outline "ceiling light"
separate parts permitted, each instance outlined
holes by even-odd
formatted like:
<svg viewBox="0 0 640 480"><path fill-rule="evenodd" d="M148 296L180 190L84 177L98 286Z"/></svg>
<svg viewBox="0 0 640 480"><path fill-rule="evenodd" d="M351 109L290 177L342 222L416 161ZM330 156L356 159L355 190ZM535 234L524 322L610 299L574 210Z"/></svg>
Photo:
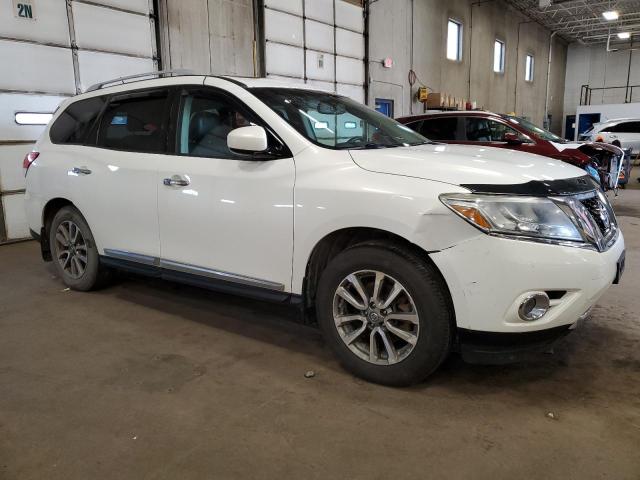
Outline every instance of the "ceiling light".
<svg viewBox="0 0 640 480"><path fill-rule="evenodd" d="M613 10L609 11L606 11L602 13L603 17L608 21L613 21L618 19L619 18L619 14L617 11Z"/></svg>
<svg viewBox="0 0 640 480"><path fill-rule="evenodd" d="M629 39L631 35L630 34L629 32L619 32L617 35L619 39Z"/></svg>

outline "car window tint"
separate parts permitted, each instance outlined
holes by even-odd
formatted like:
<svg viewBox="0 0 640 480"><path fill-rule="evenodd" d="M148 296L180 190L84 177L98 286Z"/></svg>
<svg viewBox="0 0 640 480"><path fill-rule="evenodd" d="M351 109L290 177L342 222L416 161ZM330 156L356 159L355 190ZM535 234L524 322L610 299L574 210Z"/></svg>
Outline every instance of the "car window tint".
<svg viewBox="0 0 640 480"><path fill-rule="evenodd" d="M112 97L101 120L98 138L98 145L102 147L137 152L157 153L165 151L165 131L163 123L168 95L168 91L160 90Z"/></svg>
<svg viewBox="0 0 640 480"><path fill-rule="evenodd" d="M467 139L469 141L486 142L502 142L506 141L504 137L506 133L511 133L517 135L523 142L528 140L519 132L505 124L495 120L478 117L465 117L465 127Z"/></svg>
<svg viewBox="0 0 640 480"><path fill-rule="evenodd" d="M425 119L423 122L420 133L427 138L431 140L460 140L457 137L457 133L458 117L446 117L444 118Z"/></svg>
<svg viewBox="0 0 640 480"><path fill-rule="evenodd" d="M100 96L74 102L70 105L60 114L51 127L50 132L51 141L56 144L93 144L94 142L88 139L89 134L95 122L103 108L106 101L106 97Z"/></svg>
<svg viewBox="0 0 640 480"><path fill-rule="evenodd" d="M193 156L219 158L238 158L239 156L228 148L227 137L230 132L238 128L257 124L255 116L240 104L227 96L211 91L194 91L182 97L177 134L177 150L179 154ZM274 138L268 133L270 147L273 143Z"/></svg>

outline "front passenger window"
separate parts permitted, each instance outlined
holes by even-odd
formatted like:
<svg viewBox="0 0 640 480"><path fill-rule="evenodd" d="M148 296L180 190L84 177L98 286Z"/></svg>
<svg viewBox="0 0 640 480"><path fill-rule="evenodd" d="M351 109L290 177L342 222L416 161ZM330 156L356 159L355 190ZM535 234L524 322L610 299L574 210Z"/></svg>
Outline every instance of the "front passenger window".
<svg viewBox="0 0 640 480"><path fill-rule="evenodd" d="M227 145L227 136L233 129L253 125L245 111L225 96L207 92L195 92L183 96L180 109L177 145L179 154L200 157L227 158L237 158L237 155L230 151Z"/></svg>

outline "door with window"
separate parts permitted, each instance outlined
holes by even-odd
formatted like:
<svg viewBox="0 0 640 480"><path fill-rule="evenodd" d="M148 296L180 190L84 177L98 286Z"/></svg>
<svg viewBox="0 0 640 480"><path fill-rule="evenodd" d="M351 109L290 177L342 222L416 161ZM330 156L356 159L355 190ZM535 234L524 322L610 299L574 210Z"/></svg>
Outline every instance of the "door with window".
<svg viewBox="0 0 640 480"><path fill-rule="evenodd" d="M262 125L261 120L239 100L225 91L209 87L179 89L173 102L175 125L169 144L173 146L173 155L166 156L160 161L157 181L161 252L161 266L168 269L270 290L290 290L293 245L294 181L295 171L294 162L286 147L268 129L269 147L266 153L255 156L233 152L227 147L227 136L233 129L251 125Z"/></svg>
<svg viewBox="0 0 640 480"><path fill-rule="evenodd" d="M69 189L76 204L89 223L101 253L124 259L150 263L159 255L159 242L157 212L157 177L158 159L162 158L166 143L165 128L165 118L168 106L168 89L155 89L88 99L86 107L103 112L99 121L91 125L82 119L91 117L81 108L69 108L65 114L68 118L61 118L63 128L65 122L72 124L81 119L79 125L87 130L86 134L78 131L68 139L74 146L69 147L73 154L68 156L71 162L68 173Z"/></svg>

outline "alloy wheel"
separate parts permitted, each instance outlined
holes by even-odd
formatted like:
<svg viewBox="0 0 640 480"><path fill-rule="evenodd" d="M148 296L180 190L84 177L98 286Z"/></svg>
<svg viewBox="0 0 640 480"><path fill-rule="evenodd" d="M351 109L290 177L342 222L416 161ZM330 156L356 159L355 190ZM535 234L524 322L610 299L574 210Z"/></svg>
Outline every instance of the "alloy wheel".
<svg viewBox="0 0 640 480"><path fill-rule="evenodd" d="M57 262L61 265L63 271L73 279L78 279L83 276L87 266L88 260L87 244L78 226L72 221L67 220L60 223L56 231L55 241Z"/></svg>
<svg viewBox="0 0 640 480"><path fill-rule="evenodd" d="M406 289L399 281L384 272L373 270L365 270L351 273L342 280L335 292L333 302L333 316L336 328L342 340L349 349L360 358L370 363L378 365L392 365L400 362L409 356L417 343L419 334L419 317L415 303Z"/></svg>

